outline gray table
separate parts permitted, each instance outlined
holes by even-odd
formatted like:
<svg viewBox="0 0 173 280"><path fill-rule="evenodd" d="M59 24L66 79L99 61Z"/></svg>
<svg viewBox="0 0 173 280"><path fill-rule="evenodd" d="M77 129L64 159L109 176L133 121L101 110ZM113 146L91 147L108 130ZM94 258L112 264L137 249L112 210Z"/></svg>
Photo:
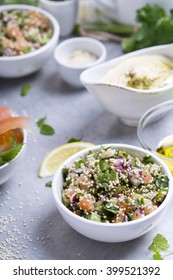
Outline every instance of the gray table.
<svg viewBox="0 0 173 280"><path fill-rule="evenodd" d="M14 177L0 187L0 259L48 259L52 260L59 259L75 259L99 259L132 260L136 259L140 260L151 259L152 255L147 249L151 242L154 236L158 233L165 235L173 249L173 224L172 220L173 212L173 206L171 205L159 225L153 230L144 236L132 241L121 243L104 243L91 240L75 232L61 217L55 205L54 199L50 188L45 187L45 183L53 178L38 179L38 172L40 164L43 158L48 151L66 142L70 137L82 137L83 141L87 141L99 144L118 142L139 145L135 128L128 127L120 123L117 118L104 110L90 94L84 88L80 90L73 89L62 81L57 72L56 65L52 56L42 69L38 72L25 78L11 80L5 79L0 79L0 105L5 105L10 106L20 115L26 114L32 118L34 123L42 117L47 116L47 123L51 124L56 130L56 134L52 136L46 136L40 135L36 126L28 138L27 148L24 161L18 166L18 170ZM119 45L114 43L106 44L108 52L108 60L121 54L121 49ZM31 89L29 93L25 98L20 96L21 87L26 84L31 84ZM169 255L166 259L173 259L173 255Z"/></svg>

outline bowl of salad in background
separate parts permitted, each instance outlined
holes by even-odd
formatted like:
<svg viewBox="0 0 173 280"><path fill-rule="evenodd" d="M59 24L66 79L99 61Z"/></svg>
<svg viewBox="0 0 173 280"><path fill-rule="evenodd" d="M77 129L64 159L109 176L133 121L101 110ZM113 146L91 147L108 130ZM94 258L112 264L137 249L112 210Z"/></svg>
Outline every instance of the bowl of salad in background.
<svg viewBox="0 0 173 280"><path fill-rule="evenodd" d="M139 122L137 130L138 138L143 148L159 156L168 166L173 174L173 117L173 99L159 104L154 106L143 115Z"/></svg>
<svg viewBox="0 0 173 280"><path fill-rule="evenodd" d="M0 185L4 183L12 177L16 170L20 162L22 161L25 149L26 148L27 134L26 128L29 127L30 120L28 118L24 117L14 116L13 112L12 112L11 108L7 107L0 107Z"/></svg>
<svg viewBox="0 0 173 280"><path fill-rule="evenodd" d="M1 28L0 41L0 77L11 78L15 78L25 76L34 72L40 69L51 55L58 42L60 30L59 25L55 18L47 12L39 8L33 6L25 5L2 5L0 8L0 24Z"/></svg>
<svg viewBox="0 0 173 280"><path fill-rule="evenodd" d="M70 226L83 235L95 240L107 242L121 242L134 239L145 234L157 225L173 196L173 189L172 187L173 181L171 173L166 164L155 155L141 148L129 145L119 144L107 144L92 147L84 150L74 155L65 161L57 171L53 180L53 193L57 207L64 219Z"/></svg>

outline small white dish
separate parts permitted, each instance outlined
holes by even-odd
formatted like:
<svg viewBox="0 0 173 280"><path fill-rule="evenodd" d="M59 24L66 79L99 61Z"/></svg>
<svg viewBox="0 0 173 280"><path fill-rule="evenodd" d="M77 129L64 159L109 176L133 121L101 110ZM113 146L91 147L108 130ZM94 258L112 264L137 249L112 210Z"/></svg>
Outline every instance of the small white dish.
<svg viewBox="0 0 173 280"><path fill-rule="evenodd" d="M1 166L0 167L0 185L1 185L9 180L15 173L19 165L23 159L24 154L26 147L27 137L27 133L25 129L22 129L23 137L23 144L21 149L15 158L10 161L7 163Z"/></svg>
<svg viewBox="0 0 173 280"><path fill-rule="evenodd" d="M92 221L79 216L70 211L62 202L63 175L62 171L64 167L68 167L72 165L74 161L80 158L80 156L86 156L90 150L95 151L100 151L101 146L94 146L79 152L72 156L68 159L59 167L54 176L52 185L54 198L58 209L65 220L70 226L81 234L87 237L98 241L109 242L122 242L134 239L141 236L145 234L155 227L158 223L165 211L171 200L173 196L173 181L171 173L166 164L155 155L152 154L152 153L141 148L129 145L119 144L108 144L102 146L106 147L114 147L126 152L132 155L141 159L146 155L150 155L156 164L160 165L162 168L162 172L168 176L169 180L169 188L168 193L165 199L159 207L151 213L146 216L136 220L128 222L112 223L104 223Z"/></svg>
<svg viewBox="0 0 173 280"><path fill-rule="evenodd" d="M54 52L54 57L57 64L58 71L64 81L75 87L82 87L82 85L80 81L80 74L85 70L89 68L97 65L105 61L106 57L106 49L104 45L100 42L98 40L86 37L78 37L76 38L68 39L59 44L56 48ZM68 60L68 59L73 52L74 52L79 50L88 52L91 54L96 56L97 58L96 60L90 63L85 66L79 66L69 65Z"/></svg>
<svg viewBox="0 0 173 280"><path fill-rule="evenodd" d="M144 90L136 89L124 86L121 86L104 82L103 80L106 74L117 65L122 62L127 60L127 59L139 56L153 54L159 54L167 57L173 59L173 44L168 44L170 45L165 45L147 48L124 55L97 66L94 67L83 72L80 77L82 83L96 98L103 106L107 110L118 117L124 123L131 126L137 126L139 120L146 111L153 106L158 104L162 102L173 98L173 84L168 85L161 88L149 90Z"/></svg>
<svg viewBox="0 0 173 280"><path fill-rule="evenodd" d="M53 52L58 42L59 38L60 30L59 25L57 21L51 14L44 10L33 6L25 5L19 5L15 4L13 5L4 5L0 6L0 12L4 11L13 10L24 10L35 11L40 13L46 17L51 23L53 30L53 34L51 38L48 42L48 43L38 49L26 54L14 56L0 56L0 77L7 78L16 78L25 76L30 74L38 70L42 67L44 66L45 62L49 59Z"/></svg>
<svg viewBox="0 0 173 280"><path fill-rule="evenodd" d="M78 0L72 0L58 1L44 0L40 0L40 6L44 9L51 13L57 20L60 26L60 36L62 37L67 36L71 34L74 28L75 24L77 20L78 8Z"/></svg>

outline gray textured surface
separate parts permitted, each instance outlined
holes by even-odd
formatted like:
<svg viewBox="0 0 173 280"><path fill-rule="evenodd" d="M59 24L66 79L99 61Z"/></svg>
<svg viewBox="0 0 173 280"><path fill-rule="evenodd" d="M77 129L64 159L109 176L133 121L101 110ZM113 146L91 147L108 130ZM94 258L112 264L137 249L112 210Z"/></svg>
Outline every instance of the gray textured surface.
<svg viewBox="0 0 173 280"><path fill-rule="evenodd" d="M99 144L118 142L139 145L135 128L127 127L119 122L117 118L104 110L90 94L85 89L77 90L72 88L63 82L58 75L53 57L51 57L41 71L25 78L13 80L0 79L0 105L6 105L10 106L20 115L26 113L32 118L34 123L42 117L47 116L47 123L51 124L56 130L56 134L52 136L44 136L39 133L36 126L28 138L25 160L20 165L17 172L13 178L6 183L0 186L0 258L7 258L12 259L16 258L29 259L103 259L107 260L112 259L118 260L151 259L152 254L147 249L156 233L161 233L165 235L173 248L173 240L172 238L173 226L172 218L173 214L173 206L171 205L163 218L157 227L146 235L133 241L116 244L110 244L98 242L89 239L82 236L69 227L60 215L55 205L51 189L45 187L45 183L51 178L42 179L38 178L38 169L43 158L48 151L66 142L70 137L82 137L83 141L87 141ZM108 52L108 60L121 54L121 50L119 46L113 43L106 44ZM31 85L31 90L25 98L20 96L21 87L27 83ZM173 259L172 254L166 259ZM1 252L6 250L6 254Z"/></svg>

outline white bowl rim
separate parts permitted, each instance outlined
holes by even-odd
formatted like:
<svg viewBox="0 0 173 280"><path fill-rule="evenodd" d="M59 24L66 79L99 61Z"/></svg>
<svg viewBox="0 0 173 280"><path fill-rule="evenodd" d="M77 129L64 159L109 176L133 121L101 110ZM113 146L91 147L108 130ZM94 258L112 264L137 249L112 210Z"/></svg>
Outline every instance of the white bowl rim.
<svg viewBox="0 0 173 280"><path fill-rule="evenodd" d="M4 169L5 168L18 158L25 148L26 147L27 139L27 133L26 129L21 129L23 133L23 144L20 150L16 156L11 160L5 164L1 166L0 165L0 170Z"/></svg>
<svg viewBox="0 0 173 280"><path fill-rule="evenodd" d="M44 45L40 47L40 48L29 53L15 56L9 56L11 57L5 56L0 56L0 62L3 61L19 61L23 59L28 59L42 53L43 52L48 49L54 40L58 37L60 33L60 29L59 24L53 15L48 12L45 10L38 7L33 6L29 5L21 4L13 4L9 5L4 5L0 6L0 12L10 10L33 10L38 12L45 16L51 23L52 25L53 30L53 34L49 41Z"/></svg>
<svg viewBox="0 0 173 280"><path fill-rule="evenodd" d="M115 62L117 62L121 63L121 61L125 61L126 59L131 58L142 55L149 54L150 54L149 51L159 50L165 49L165 48L170 46L172 44L164 44L166 45L161 45L149 47L142 49L137 50L126 54L123 54L119 56L108 61L104 62L99 65L97 65L91 69L87 69L82 72L80 76L80 81L81 79L82 84L91 85L103 86L108 87L116 88L128 91L130 93L150 95L154 95L158 94L163 93L163 91L173 88L172 84L156 89L145 90L132 88L125 86L102 82L102 81L94 83L95 82L88 82L82 77L88 72L97 69L97 67L102 67L102 66L111 64ZM155 53L151 53L152 55ZM124 92L120 93L123 94L123 93ZM172 45L173 47L173 42Z"/></svg>
<svg viewBox="0 0 173 280"><path fill-rule="evenodd" d="M81 222L88 224L96 225L100 227L118 227L133 226L133 225L141 223L149 219L157 214L162 211L169 202L173 195L173 178L171 173L169 169L165 163L157 156L149 151L146 151L145 149L132 145L125 144L121 144L109 143L111 144L106 144L98 145L85 149L73 155L66 160L57 170L53 178L52 185L52 189L55 200L58 205L58 209L59 208L73 219L75 219ZM101 147L102 146L107 147L112 146L118 149L130 149L133 151L137 151L143 154L144 155L150 155L157 163L158 164L162 166L167 175L169 179L169 184L168 193L165 199L159 207L151 213L139 219L125 223L104 223L92 221L79 216L75 214L66 207L62 202L57 193L57 181L60 176L62 176L62 169L67 165L74 162L74 161L82 155L86 155L90 150L94 151L100 149Z"/></svg>
<svg viewBox="0 0 173 280"><path fill-rule="evenodd" d="M40 0L40 4L41 2L49 5L50 6L54 6L52 7L57 6L65 6L69 4L70 3L72 3L77 1L79 0L72 0L58 1L44 0Z"/></svg>
<svg viewBox="0 0 173 280"><path fill-rule="evenodd" d="M66 67L70 69L78 69L82 70L87 68L95 66L101 62L103 62L106 57L107 53L106 48L103 43L102 43L98 40L93 38L87 37L75 37L73 38L67 39L62 42L55 48L54 53L54 57L57 63ZM71 44L75 43L78 43L79 42L86 42L86 50L87 48L87 42L90 42L98 46L101 50L101 54L94 62L90 63L85 66L72 66L67 64L60 61L58 57L58 52L63 48ZM78 46L76 44L76 50Z"/></svg>

